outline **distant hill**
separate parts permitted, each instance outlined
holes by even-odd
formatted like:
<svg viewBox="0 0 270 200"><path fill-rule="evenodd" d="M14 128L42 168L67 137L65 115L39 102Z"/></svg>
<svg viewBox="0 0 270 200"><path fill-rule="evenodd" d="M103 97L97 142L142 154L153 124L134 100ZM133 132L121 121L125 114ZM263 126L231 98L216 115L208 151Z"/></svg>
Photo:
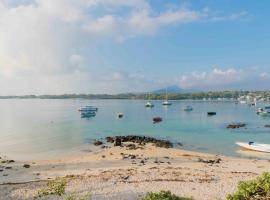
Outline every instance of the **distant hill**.
<svg viewBox="0 0 270 200"><path fill-rule="evenodd" d="M192 90L194 89L188 90L186 90L181 88L176 85L171 85L173 86L168 86L167 89L167 93L190 93L197 92L197 90ZM166 88L162 88L154 91L152 91L152 93L159 94L166 93Z"/></svg>

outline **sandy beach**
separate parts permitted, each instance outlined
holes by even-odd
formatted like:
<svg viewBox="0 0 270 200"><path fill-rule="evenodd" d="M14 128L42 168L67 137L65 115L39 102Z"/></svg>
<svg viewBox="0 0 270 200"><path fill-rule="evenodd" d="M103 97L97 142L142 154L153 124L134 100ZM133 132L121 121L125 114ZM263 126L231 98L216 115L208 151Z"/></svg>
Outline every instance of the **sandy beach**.
<svg viewBox="0 0 270 200"><path fill-rule="evenodd" d="M226 195L235 191L238 181L251 179L270 169L270 163L268 160L246 159L222 156L196 152L173 148L163 148L157 147L150 143L143 145L136 144L135 148L128 142L118 146L108 145L101 147L94 151L85 151L77 155L51 160L40 160L24 162L17 161L13 162L8 161L9 158L2 157L0 168L0 199L32 199L37 196L37 191L46 185L47 181L59 177L63 177L67 180L66 195L61 196L48 196L41 199L64 199L70 194L75 192L79 195L88 192L92 193L90 199L129 199L134 200L138 199L150 191L170 190L174 194L185 197L189 197L200 200L217 199L226 199Z"/></svg>

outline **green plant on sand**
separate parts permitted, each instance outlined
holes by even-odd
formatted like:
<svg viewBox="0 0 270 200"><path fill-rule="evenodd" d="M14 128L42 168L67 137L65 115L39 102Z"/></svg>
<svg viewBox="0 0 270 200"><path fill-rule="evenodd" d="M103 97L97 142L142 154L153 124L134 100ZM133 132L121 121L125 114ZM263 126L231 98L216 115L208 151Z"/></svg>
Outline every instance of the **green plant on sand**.
<svg viewBox="0 0 270 200"><path fill-rule="evenodd" d="M268 171L267 173L265 172L260 176L252 180L248 181L243 181L239 182L237 191L234 194L230 195L227 196L227 200L257 200L270 199L270 174Z"/></svg>
<svg viewBox="0 0 270 200"><path fill-rule="evenodd" d="M189 198L179 197L173 194L169 191L161 191L157 193L151 192L147 193L145 197L140 200L193 200Z"/></svg>
<svg viewBox="0 0 270 200"><path fill-rule="evenodd" d="M57 195L61 196L61 195L65 194L65 189L67 184L67 180L62 178L55 178L57 179L48 181L47 185L43 188L38 191L38 197L41 197L51 195Z"/></svg>

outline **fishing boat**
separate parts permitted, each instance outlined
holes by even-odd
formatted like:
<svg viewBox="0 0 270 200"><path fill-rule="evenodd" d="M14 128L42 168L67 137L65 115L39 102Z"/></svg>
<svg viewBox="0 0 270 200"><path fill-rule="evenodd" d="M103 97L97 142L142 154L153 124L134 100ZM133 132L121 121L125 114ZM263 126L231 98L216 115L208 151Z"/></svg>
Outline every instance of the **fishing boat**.
<svg viewBox="0 0 270 200"><path fill-rule="evenodd" d="M98 108L91 106L84 106L86 107L82 107L77 110L80 112L97 112L98 110Z"/></svg>
<svg viewBox="0 0 270 200"><path fill-rule="evenodd" d="M167 106L173 105L172 104L172 103L168 101L168 97L167 88L166 89L166 98L164 102L163 101L162 105Z"/></svg>
<svg viewBox="0 0 270 200"><path fill-rule="evenodd" d="M193 110L194 109L190 106L186 106L184 109L184 111L187 111L188 112Z"/></svg>
<svg viewBox="0 0 270 200"><path fill-rule="evenodd" d="M266 144L251 142L246 143L242 142L236 142L237 146L238 145L242 148L247 150L254 151L263 152L270 153L270 144Z"/></svg>

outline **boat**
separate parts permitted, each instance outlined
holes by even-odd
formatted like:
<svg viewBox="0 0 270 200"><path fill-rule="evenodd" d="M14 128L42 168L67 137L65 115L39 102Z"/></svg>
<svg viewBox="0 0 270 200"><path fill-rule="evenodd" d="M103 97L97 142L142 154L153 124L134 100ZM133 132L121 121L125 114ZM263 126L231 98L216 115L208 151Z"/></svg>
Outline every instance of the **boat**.
<svg viewBox="0 0 270 200"><path fill-rule="evenodd" d="M263 112L265 110L263 108L259 108L256 110L256 114L259 114Z"/></svg>
<svg viewBox="0 0 270 200"><path fill-rule="evenodd" d="M81 114L81 118L86 118L95 117L96 116L96 112L92 111L82 111Z"/></svg>
<svg viewBox="0 0 270 200"><path fill-rule="evenodd" d="M167 88L166 89L166 98L164 102L163 101L162 105L167 106L172 105L172 103L168 101L168 97Z"/></svg>
<svg viewBox="0 0 270 200"><path fill-rule="evenodd" d="M152 108L154 107L154 103L153 105L152 103L148 101L145 105L145 107Z"/></svg>
<svg viewBox="0 0 270 200"><path fill-rule="evenodd" d="M117 114L118 118L123 118L124 114L123 113L119 113Z"/></svg>
<svg viewBox="0 0 270 200"><path fill-rule="evenodd" d="M253 151L263 152L270 153L270 144L266 144L251 142L246 143L244 142L236 142L236 144L245 149Z"/></svg>
<svg viewBox="0 0 270 200"><path fill-rule="evenodd" d="M270 106L265 106L265 109L270 109Z"/></svg>
<svg viewBox="0 0 270 200"><path fill-rule="evenodd" d="M184 111L192 111L194 109L190 106L186 106L184 109Z"/></svg>
<svg viewBox="0 0 270 200"><path fill-rule="evenodd" d="M154 117L153 119L153 123L158 123L162 121L162 118L160 117Z"/></svg>
<svg viewBox="0 0 270 200"><path fill-rule="evenodd" d="M89 111L97 112L98 110L98 108L91 106L84 106L86 107L81 107L81 108L77 110L80 112L89 112L87 111L91 112Z"/></svg>
<svg viewBox="0 0 270 200"><path fill-rule="evenodd" d="M207 115L210 116L216 115L216 112L207 112Z"/></svg>
<svg viewBox="0 0 270 200"><path fill-rule="evenodd" d="M154 107L154 103L153 105L152 102L150 100L150 93L148 96L148 101L145 105L145 107L152 108Z"/></svg>
<svg viewBox="0 0 270 200"><path fill-rule="evenodd" d="M261 111L263 112L259 113L260 116L265 117L269 117L270 115L270 110L264 110L266 111Z"/></svg>

